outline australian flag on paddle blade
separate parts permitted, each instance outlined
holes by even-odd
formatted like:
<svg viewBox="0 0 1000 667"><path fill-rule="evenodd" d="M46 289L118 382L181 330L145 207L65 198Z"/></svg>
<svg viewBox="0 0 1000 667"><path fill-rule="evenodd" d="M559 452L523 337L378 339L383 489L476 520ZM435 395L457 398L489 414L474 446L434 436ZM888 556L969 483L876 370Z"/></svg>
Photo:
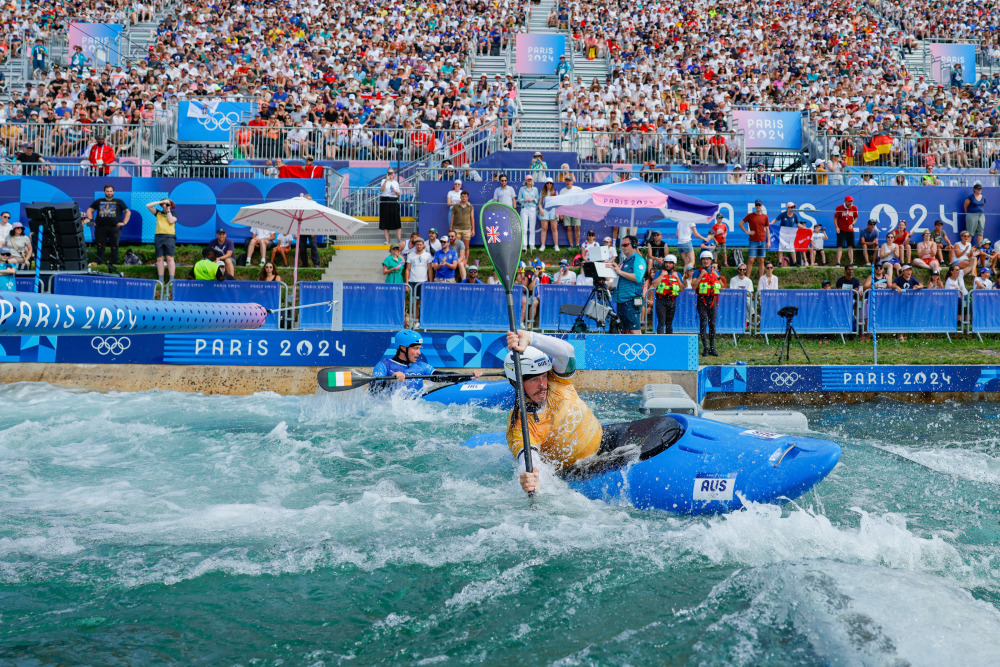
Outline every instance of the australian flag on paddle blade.
<svg viewBox="0 0 1000 667"><path fill-rule="evenodd" d="M512 231L508 212L504 210L492 210L485 213L483 220L483 225L486 241L491 244L495 243L508 242L514 240L514 236Z"/></svg>

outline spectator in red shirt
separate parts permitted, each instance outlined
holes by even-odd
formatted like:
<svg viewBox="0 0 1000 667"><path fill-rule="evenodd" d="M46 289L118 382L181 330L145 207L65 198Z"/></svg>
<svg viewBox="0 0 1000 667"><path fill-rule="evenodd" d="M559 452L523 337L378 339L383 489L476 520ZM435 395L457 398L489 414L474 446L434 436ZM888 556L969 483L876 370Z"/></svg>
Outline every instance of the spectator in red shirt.
<svg viewBox="0 0 1000 667"><path fill-rule="evenodd" d="M721 262L722 266L728 268L726 241L729 226L725 223L723 214L720 211L716 216L715 221L709 233L709 239L715 241L717 248L717 260Z"/></svg>
<svg viewBox="0 0 1000 667"><path fill-rule="evenodd" d="M763 276L766 250L769 245L769 229L770 221L764 210L762 200L758 199L755 202L755 211L745 216L739 224L740 229L749 235L749 265L748 274L752 272L756 258L760 258L759 276Z"/></svg>
<svg viewBox="0 0 1000 667"><path fill-rule="evenodd" d="M845 197L844 203L838 206L835 211L834 220L837 232L836 241L837 248L836 261L839 266L841 262L843 248L848 248L848 258L849 264L854 264L855 230L854 226L858 218L859 213L858 209L854 204L854 198L849 195Z"/></svg>
<svg viewBox="0 0 1000 667"><path fill-rule="evenodd" d="M111 166L115 160L115 154L113 148L109 145L105 143L105 137L99 133L96 137L96 143L91 147L88 158L91 166L103 175L108 175L111 171Z"/></svg>

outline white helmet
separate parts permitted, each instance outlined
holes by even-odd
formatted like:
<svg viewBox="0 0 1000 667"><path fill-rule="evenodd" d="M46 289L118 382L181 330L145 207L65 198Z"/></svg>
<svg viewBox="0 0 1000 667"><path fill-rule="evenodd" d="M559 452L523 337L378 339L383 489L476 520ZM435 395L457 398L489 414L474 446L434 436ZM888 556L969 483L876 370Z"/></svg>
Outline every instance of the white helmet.
<svg viewBox="0 0 1000 667"><path fill-rule="evenodd" d="M528 378L546 373L552 369L552 363L549 357L544 353L535 347L529 346L520 355L520 365L522 378ZM508 351L507 355L504 362L504 368L505 376L512 382L516 381L515 368L513 358L513 351Z"/></svg>
<svg viewBox="0 0 1000 667"><path fill-rule="evenodd" d="M676 264L677 260L676 256L672 254L668 254L665 258L664 262L671 262Z"/></svg>
<svg viewBox="0 0 1000 667"><path fill-rule="evenodd" d="M714 259L714 257L713 253L709 250L704 250L700 253L699 258L702 259L708 258L710 259Z"/></svg>

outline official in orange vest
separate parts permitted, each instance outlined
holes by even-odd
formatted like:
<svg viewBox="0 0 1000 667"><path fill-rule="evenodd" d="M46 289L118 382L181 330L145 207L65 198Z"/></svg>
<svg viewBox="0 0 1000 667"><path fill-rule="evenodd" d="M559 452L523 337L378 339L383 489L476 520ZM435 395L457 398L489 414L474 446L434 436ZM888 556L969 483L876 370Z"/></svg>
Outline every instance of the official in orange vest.
<svg viewBox="0 0 1000 667"><path fill-rule="evenodd" d="M657 318L657 334L663 333L672 334L672 322L674 317L677 297L684 288L684 283L680 275L675 271L676 257L671 254L665 257L662 271L658 277L655 289L656 298L655 303Z"/></svg>
<svg viewBox="0 0 1000 667"><path fill-rule="evenodd" d="M710 250L701 251L700 258L702 268L693 277L692 285L696 292L696 300L700 323L700 335L702 343L701 356L719 356L714 347L716 331L717 310L719 297L722 287L721 276L712 266L714 258Z"/></svg>

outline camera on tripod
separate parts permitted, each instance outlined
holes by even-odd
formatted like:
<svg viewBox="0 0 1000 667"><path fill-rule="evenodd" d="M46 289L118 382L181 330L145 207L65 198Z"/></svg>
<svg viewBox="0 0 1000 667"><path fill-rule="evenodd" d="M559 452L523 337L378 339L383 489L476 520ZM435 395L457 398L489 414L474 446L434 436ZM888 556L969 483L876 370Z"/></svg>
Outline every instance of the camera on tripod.
<svg viewBox="0 0 1000 667"><path fill-rule="evenodd" d="M606 281L616 275L613 269L604 262L614 261L613 248L601 246L587 249L587 261L582 263L583 274L593 280L594 286L585 304L580 312L571 330L576 333L586 333L588 329L585 318L591 319L598 330L606 328L609 333L628 333L614 309L612 294Z"/></svg>
<svg viewBox="0 0 1000 667"><path fill-rule="evenodd" d="M790 320L796 316L799 311L798 307L792 306L786 306L778 310L777 314L785 319Z"/></svg>

